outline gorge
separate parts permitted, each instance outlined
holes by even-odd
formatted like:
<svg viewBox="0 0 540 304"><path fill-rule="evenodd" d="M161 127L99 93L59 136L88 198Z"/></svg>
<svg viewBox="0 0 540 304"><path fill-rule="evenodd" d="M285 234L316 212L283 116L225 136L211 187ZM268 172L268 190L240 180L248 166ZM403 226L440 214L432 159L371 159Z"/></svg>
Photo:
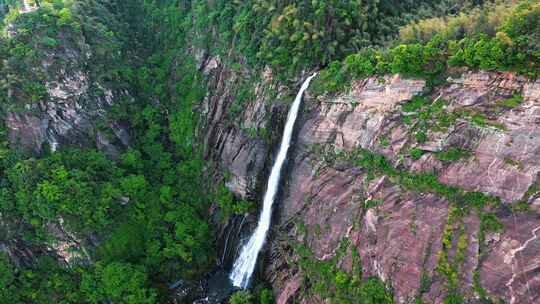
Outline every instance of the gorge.
<svg viewBox="0 0 540 304"><path fill-rule="evenodd" d="M0 291L0 303L131 304L175 303L264 304L350 304L432 303L436 304L535 303L540 301L540 65L540 4L533 0L481 1L431 0L412 1L370 0L281 1L277 0L40 0L0 0Z"/></svg>

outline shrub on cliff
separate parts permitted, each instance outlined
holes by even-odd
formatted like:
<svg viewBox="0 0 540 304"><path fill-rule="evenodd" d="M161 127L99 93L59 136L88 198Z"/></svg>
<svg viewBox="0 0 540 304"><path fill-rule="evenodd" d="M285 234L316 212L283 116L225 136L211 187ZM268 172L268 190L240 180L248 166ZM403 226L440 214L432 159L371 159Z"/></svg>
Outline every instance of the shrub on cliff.
<svg viewBox="0 0 540 304"><path fill-rule="evenodd" d="M440 47L442 43L439 39L435 39L424 45L418 44L400 45L390 50L389 72L394 73L398 73L407 76L424 76L429 78L437 75L443 71L445 66L444 61L444 49Z"/></svg>
<svg viewBox="0 0 540 304"><path fill-rule="evenodd" d="M229 300L229 304L253 304L253 302L254 298L252 294L247 291L239 291L235 293L234 293Z"/></svg>

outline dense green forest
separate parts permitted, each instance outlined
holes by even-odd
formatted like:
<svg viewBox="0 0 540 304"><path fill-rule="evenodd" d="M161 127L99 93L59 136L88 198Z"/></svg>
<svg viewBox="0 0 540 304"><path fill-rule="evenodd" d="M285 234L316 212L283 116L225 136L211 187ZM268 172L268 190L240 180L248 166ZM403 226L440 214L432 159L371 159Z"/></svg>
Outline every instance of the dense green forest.
<svg viewBox="0 0 540 304"><path fill-rule="evenodd" d="M443 82L449 67L467 66L474 69L508 71L512 71L536 78L540 70L539 36L540 30L540 4L529 1L511 4L487 5L480 10L476 9L468 14L463 13L454 17L426 19L403 27L396 45L388 48L365 48L361 52L347 56L344 60L332 62L321 74L317 85L319 92L334 92L345 89L352 79L389 73L398 73L410 77L418 77L427 79L431 85Z"/></svg>
<svg viewBox="0 0 540 304"><path fill-rule="evenodd" d="M128 90L133 97L116 103L106 119L130 122L131 145L116 160L95 149L65 146L56 151L35 155L8 143L5 125L0 128L0 241L19 244L37 253L35 259L18 264L0 249L0 303L166 303L172 295L167 286L179 278L199 278L214 266L216 257L216 228L209 213L211 204L217 201L222 221L231 214L245 212L247 203L236 199L222 184L214 184L196 134L198 113L192 110L207 94L204 80L193 58L193 49L204 49L232 63L243 63L255 71L271 67L279 81L286 83L308 70L323 69L314 86L318 93L334 93L347 87L351 80L377 74L400 73L409 77L422 77L435 84L443 80L448 67L459 66L488 70L511 70L537 78L540 68L540 5L532 1L483 5L483 1L429 0L326 0L300 1L278 0L35 0L36 11L21 14L22 1L0 1L0 15L3 21L0 43L0 106L2 114L27 107L48 97L44 83L52 70L85 68L93 78L117 90ZM333 286L331 295L325 295L323 286L314 286L321 296L338 299L337 303L350 303L344 293L359 295L368 303L389 303L393 298L381 282L373 279L363 283L329 265L311 265L308 252L302 248L301 266L314 278L324 277L324 286ZM68 267L50 253L51 227L59 227L73 234L84 249ZM231 303L272 303L272 297L267 289L255 295L240 293L231 298ZM83 64L71 58L54 56L56 51L68 49L84 54L80 39L90 46L93 56ZM43 60L49 61L53 68L44 69ZM103 94L97 87L92 94Z"/></svg>
<svg viewBox="0 0 540 304"><path fill-rule="evenodd" d="M45 96L44 79L49 76L44 69L32 69L58 48L80 48L77 39L85 39L95 55L88 64L92 76L117 88L129 88L137 98L136 102L119 102L110 114L111 118L128 120L131 124L132 146L114 161L97 150L66 147L54 153L46 153L37 158L4 143L2 154L1 210L6 240L17 240L43 254L30 264L15 268L5 256L1 260L1 303L146 303L165 302L169 296L168 285L180 277L197 277L212 265L214 254L214 235L208 219L209 203L223 196L230 201L229 193L209 192L200 152L193 140L195 121L190 105L204 95L203 86L192 61L186 57L178 69L172 70L170 57L181 47L160 36L154 37L128 17L142 18L145 14L143 3L118 1L41 1L41 7L34 12L23 14L11 9L6 18L6 25L12 23L17 29L17 35L2 37L2 52L7 60L3 60L2 73L12 77L3 77L2 98L4 110L23 106L13 101L29 103L38 101ZM49 229L52 224L61 226L74 234L84 247L91 248L67 269L46 253L50 239ZM53 63L59 67L76 69L80 63L67 58L54 58ZM182 35L181 22L174 22L163 35ZM173 73L178 74L172 87L166 87ZM150 46L166 51L157 54ZM92 246L92 240L98 240L99 246Z"/></svg>

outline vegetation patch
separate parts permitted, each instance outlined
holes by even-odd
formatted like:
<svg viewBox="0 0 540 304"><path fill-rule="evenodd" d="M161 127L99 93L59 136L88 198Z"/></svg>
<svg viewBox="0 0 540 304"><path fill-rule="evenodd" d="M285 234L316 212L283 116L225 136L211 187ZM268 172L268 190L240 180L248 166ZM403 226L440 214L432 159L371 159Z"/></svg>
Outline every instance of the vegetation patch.
<svg viewBox="0 0 540 304"><path fill-rule="evenodd" d="M433 102L428 97L424 96L414 96L410 101L406 103L401 106L401 110L404 112L414 112L418 111L423 108L430 105Z"/></svg>
<svg viewBox="0 0 540 304"><path fill-rule="evenodd" d="M330 259L325 261L321 261L315 258L307 246L302 244L295 246L295 252L300 257L297 263L304 276L304 286L309 286L305 292L304 296L308 298L313 297L327 300L331 303L371 303L388 304L395 303L391 292L380 279L373 277L363 280L360 258L355 248L348 250L349 244L348 240L343 240L338 248L335 256ZM338 267L338 262L344 258L348 252L351 256L353 265L351 272L346 272Z"/></svg>
<svg viewBox="0 0 540 304"><path fill-rule="evenodd" d="M519 106L523 101L523 97L521 95L517 94L512 94L514 95L510 98L498 101L497 102L496 104L501 107L508 108L515 108Z"/></svg>
<svg viewBox="0 0 540 304"><path fill-rule="evenodd" d="M487 205L493 205L497 206L501 201L497 198L478 192L469 192L456 187L451 186L440 183L435 175L428 173L413 173L406 171L396 169L387 161L385 157L363 149L359 149L348 153L343 153L338 156L341 159L363 168L369 173L380 175L386 175L394 179L393 180L407 189L419 192L431 192L446 198L452 203L456 203L461 207L467 207L482 208Z"/></svg>
<svg viewBox="0 0 540 304"><path fill-rule="evenodd" d="M364 209L367 210L378 206L383 204L383 201L381 200L366 200L363 205Z"/></svg>
<svg viewBox="0 0 540 304"><path fill-rule="evenodd" d="M413 148L412 150L411 148L410 155L412 159L416 160L420 159L424 152L422 149L418 148Z"/></svg>
<svg viewBox="0 0 540 304"><path fill-rule="evenodd" d="M523 170L523 165L520 161L512 159L513 158L505 157L504 160L505 163L511 166L521 170L522 168Z"/></svg>
<svg viewBox="0 0 540 304"><path fill-rule="evenodd" d="M444 161L449 161L447 162L456 161L462 159L467 158L471 155L469 151L453 147L449 147L446 151L438 152L434 153L437 159Z"/></svg>

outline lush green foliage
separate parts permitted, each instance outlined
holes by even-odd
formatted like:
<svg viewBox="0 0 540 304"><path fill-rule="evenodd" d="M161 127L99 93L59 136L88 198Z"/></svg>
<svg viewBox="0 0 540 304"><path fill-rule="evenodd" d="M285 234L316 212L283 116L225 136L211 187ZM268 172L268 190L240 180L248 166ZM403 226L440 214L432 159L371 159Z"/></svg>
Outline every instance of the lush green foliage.
<svg viewBox="0 0 540 304"><path fill-rule="evenodd" d="M271 304L275 303L275 301L273 293L271 289L266 289L266 288L262 290L260 294L260 304Z"/></svg>
<svg viewBox="0 0 540 304"><path fill-rule="evenodd" d="M71 268L65 268L39 250L44 257L16 269L2 257L0 266L5 272L0 298L1 303L152 303L166 301L168 293L155 291L178 277L196 277L212 265L214 250L214 237L208 214L210 203L223 194L210 191L199 146L195 138L196 117L192 110L193 104L203 98L205 90L194 62L187 56L178 56L178 46L158 35L145 35L130 28L128 17L144 17L141 2L117 2L85 1L43 1L41 8L33 12L13 16L11 20L17 29L17 35L1 38L2 50L8 60L2 62L2 88L11 92L11 99L2 100L2 109L16 107L16 102L41 101L45 98L44 80L62 69L82 69L89 72L91 78L116 89L128 86L136 101L119 100L109 114L109 119L131 122L130 147L116 162L91 149L67 148L36 158L2 147L0 183L0 211L2 222L8 225L7 238L22 241L28 248L39 248L53 245L57 227L68 232L69 239L76 241L75 256L96 261L94 265L79 264L75 258ZM56 53L63 54L68 49L75 53L90 51L92 55L84 62L76 61L86 56L50 58L51 64L42 69L41 61ZM125 15L112 16L110 12L119 9L116 5L125 5ZM231 200L237 211L242 212L248 208ZM149 44L139 49L132 48L142 42ZM155 12L169 13L154 5ZM180 34L184 28L170 25ZM164 31L162 35L174 35Z"/></svg>
<svg viewBox="0 0 540 304"><path fill-rule="evenodd" d="M100 263L95 267L95 273L91 273L80 267L70 270L58 265L57 261L51 257L40 257L32 268L17 270L3 253L0 257L0 269L2 273L0 280L0 303L102 303L110 301L117 303L135 304L144 303L155 303L155 290L146 288L146 275L129 264L112 263L105 266Z"/></svg>
<svg viewBox="0 0 540 304"><path fill-rule="evenodd" d="M329 1L318 1L290 3L286 1L261 1L259 12L265 14L268 10L276 9L277 11L272 17L264 35L258 56L265 62L269 62L273 67L294 73L297 67L329 63L335 58L341 57L345 54L356 51L370 44L374 39L371 35L376 35L378 31L376 20L378 5L377 1L348 1L333 0Z"/></svg>
<svg viewBox="0 0 540 304"><path fill-rule="evenodd" d="M495 36L497 30L508 17L512 14L516 7L517 2L513 1L504 1L500 2L487 2L482 6L465 10L456 15L445 16L418 20L400 28L399 33L399 41L403 43L418 43L427 42L437 35L446 40L459 40L467 37L471 37L480 33L484 33L490 36Z"/></svg>
<svg viewBox="0 0 540 304"><path fill-rule="evenodd" d="M77 282L78 274L59 266L56 260L51 257L42 257L36 260L33 268L29 269L17 270L2 253L0 256L0 268L3 272L2 280L2 284L0 288L0 303L83 303L83 298L78 288Z"/></svg>
<svg viewBox="0 0 540 304"><path fill-rule="evenodd" d="M279 76L293 77L302 69L328 65L333 61L372 45L381 45L393 38L397 33L399 26L421 17L442 15L468 5L468 1L400 1L386 0L380 1L368 0L364 1L354 0L298 1L267 0L229 1L224 0L216 1L198 0L184 6L192 17L191 23L196 44L221 54L235 53L252 64L260 66L270 65ZM210 35L206 34L210 28L214 32Z"/></svg>
<svg viewBox="0 0 540 304"><path fill-rule="evenodd" d="M5 254L1 254L0 257L0 299L4 302L15 302L14 299L15 297L12 285L15 279L14 268L9 259Z"/></svg>
<svg viewBox="0 0 540 304"><path fill-rule="evenodd" d="M540 5L529 2L524 2L515 9L498 28L497 35L489 37L485 32L479 32L475 35L458 38L448 35L434 35L428 42L414 42L407 44L401 44L389 49L374 50L370 49L361 50L358 54L350 55L343 61L332 62L327 69L321 71L320 76L314 83L315 90L320 93L327 92L333 93L345 89L351 80L377 74L398 73L411 77L424 77L432 84L440 81L447 66L467 66L474 69L493 70L510 70L533 77L537 76L540 69L540 56L538 40Z"/></svg>
<svg viewBox="0 0 540 304"><path fill-rule="evenodd" d="M234 293L230 299L229 300L229 304L252 304L254 298L252 294L247 291L239 291L235 293Z"/></svg>
<svg viewBox="0 0 540 304"><path fill-rule="evenodd" d="M525 73L529 73L533 76L537 76L538 67L540 58L540 44L538 36L540 29L540 4L530 4L526 2L517 7L516 11L508 17L499 29L495 38L489 43L485 37L481 35L473 50L475 54L463 54L458 51L466 52L467 48L458 46L458 50L453 50L453 56L464 61L468 59L474 61L469 65L489 69L496 66L505 68L511 67L519 72ZM483 61L476 58L475 56L487 55L484 51L489 51L494 52ZM504 58L499 57L501 52L504 54ZM465 40L464 44L471 43ZM491 60L491 62L485 62L485 60Z"/></svg>
<svg viewBox="0 0 540 304"><path fill-rule="evenodd" d="M95 268L95 273L90 274L86 272L83 276L81 286L81 291L91 303L101 303L109 301L116 303L137 304L148 304L155 303L155 291L149 290L145 288L147 278L144 272L129 264L114 262L104 266L98 263Z"/></svg>
<svg viewBox="0 0 540 304"><path fill-rule="evenodd" d="M440 61L444 56L444 50L440 48L437 40L424 45L420 44L400 45L389 50L384 50L364 49L360 53L348 56L343 62L335 61L330 64L328 68L321 71L319 76L314 82L314 90L319 93L327 92L331 93L345 89L350 84L351 80L374 75L383 75L389 73L399 73L409 76L416 77L425 76L433 78L442 72L444 67L444 61Z"/></svg>
<svg viewBox="0 0 540 304"><path fill-rule="evenodd" d="M22 218L35 227L41 227L45 223L63 217L69 229L82 232L101 231L110 224L110 220L119 206L117 202L121 192L119 184L110 181L111 176L118 177L120 173L119 169L102 155L92 151L85 152L70 150L60 154L55 154L48 158L36 160L31 158L18 161L6 170L6 182L8 186L3 188L1 203L4 212L11 212Z"/></svg>
<svg viewBox="0 0 540 304"><path fill-rule="evenodd" d="M299 254L300 258L298 264L304 275L305 286L309 286L307 296L313 296L327 300L331 303L386 304L393 303L393 296L382 281L373 277L363 280L361 267L358 254L353 248L351 251L353 266L351 272L345 272L337 266L339 261L343 259L348 250L348 243L345 239L340 245L335 256L327 261L322 261L315 259L307 246L303 245L296 246L295 251Z"/></svg>

